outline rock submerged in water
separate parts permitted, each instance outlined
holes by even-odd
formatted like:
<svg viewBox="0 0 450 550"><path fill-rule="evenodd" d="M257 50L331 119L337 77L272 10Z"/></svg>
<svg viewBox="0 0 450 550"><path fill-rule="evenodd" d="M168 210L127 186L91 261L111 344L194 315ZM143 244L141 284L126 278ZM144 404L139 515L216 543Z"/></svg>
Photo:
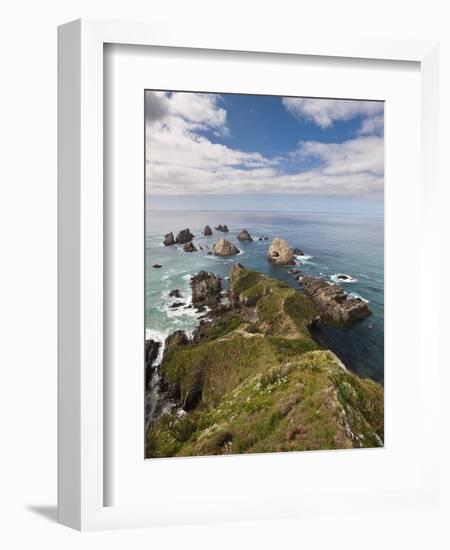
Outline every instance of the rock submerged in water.
<svg viewBox="0 0 450 550"><path fill-rule="evenodd" d="M189 253L196 252L197 250L195 246L194 246L192 242L187 242L189 243L184 244L183 249L184 251Z"/></svg>
<svg viewBox="0 0 450 550"><path fill-rule="evenodd" d="M273 239L269 247L267 259L271 262L278 265L295 265L294 256L292 251L285 240L277 237Z"/></svg>
<svg viewBox="0 0 450 550"><path fill-rule="evenodd" d="M180 298L182 297L181 293L179 289L174 289L169 292L169 297L173 297Z"/></svg>
<svg viewBox="0 0 450 550"><path fill-rule="evenodd" d="M242 229L244 230L241 230L237 238L240 241L253 241L253 239L250 234L246 229Z"/></svg>
<svg viewBox="0 0 450 550"><path fill-rule="evenodd" d="M213 251L215 255L220 256L230 256L235 255L239 253L239 249L235 246L229 241L225 239L221 239L214 244Z"/></svg>
<svg viewBox="0 0 450 550"><path fill-rule="evenodd" d="M203 235L206 236L211 236L213 233L209 225L205 225L205 226L203 230Z"/></svg>
<svg viewBox="0 0 450 550"><path fill-rule="evenodd" d="M153 264L153 265L152 267L156 269L158 269L162 267L162 265L160 264Z"/></svg>
<svg viewBox="0 0 450 550"><path fill-rule="evenodd" d="M292 251L294 255L299 256L304 256L304 252L299 248L297 247L292 250L294 251Z"/></svg>
<svg viewBox="0 0 450 550"><path fill-rule="evenodd" d="M201 271L191 278L192 301L193 306L198 309L207 306L213 308L219 304L221 299L221 281L220 277L213 273L204 271Z"/></svg>
<svg viewBox="0 0 450 550"><path fill-rule="evenodd" d="M175 244L175 240L172 232L171 232L167 234L166 234L164 238L163 243L166 246L170 246Z"/></svg>
<svg viewBox="0 0 450 550"><path fill-rule="evenodd" d="M185 229L181 230L178 234L176 238L176 243L181 244L187 243L193 239L195 236L191 233L189 227Z"/></svg>
<svg viewBox="0 0 450 550"><path fill-rule="evenodd" d="M229 232L227 225L225 225L219 224L215 229L222 232Z"/></svg>
<svg viewBox="0 0 450 550"><path fill-rule="evenodd" d="M344 325L367 317L372 314L367 303L360 298L350 298L338 284L329 284L323 279L319 277L305 276L301 278L301 284L304 292L311 300L316 308L323 322L331 324Z"/></svg>

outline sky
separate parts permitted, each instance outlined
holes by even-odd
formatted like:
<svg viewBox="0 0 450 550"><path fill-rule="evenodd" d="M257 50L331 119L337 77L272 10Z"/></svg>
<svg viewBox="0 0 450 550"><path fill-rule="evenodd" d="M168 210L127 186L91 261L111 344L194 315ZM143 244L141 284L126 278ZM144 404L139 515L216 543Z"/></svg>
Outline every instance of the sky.
<svg viewBox="0 0 450 550"><path fill-rule="evenodd" d="M228 94L214 94L182 92L145 91L146 171L147 208L154 210L260 210L382 213L384 188L384 102Z"/></svg>

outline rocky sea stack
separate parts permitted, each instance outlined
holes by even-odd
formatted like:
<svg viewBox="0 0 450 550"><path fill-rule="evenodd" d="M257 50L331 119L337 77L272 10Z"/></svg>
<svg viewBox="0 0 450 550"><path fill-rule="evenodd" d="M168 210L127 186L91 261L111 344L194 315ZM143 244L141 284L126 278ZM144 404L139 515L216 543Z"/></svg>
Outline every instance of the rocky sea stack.
<svg viewBox="0 0 450 550"><path fill-rule="evenodd" d="M203 230L203 235L206 236L211 236L213 233L209 225L206 225Z"/></svg>
<svg viewBox="0 0 450 550"><path fill-rule="evenodd" d="M286 241L280 238L274 238L271 243L269 247L267 260L278 265L294 265L294 256L292 251L288 245Z"/></svg>
<svg viewBox="0 0 450 550"><path fill-rule="evenodd" d="M322 349L311 337L309 328L317 314L314 304L306 295L283 282L236 264L231 270L229 285L230 305L196 328L191 339L179 330L166 340L164 357L160 367L161 385L174 406L164 406L164 396L160 398L159 412L150 421L146 442L146 457L160 457L357 448L382 446L384 436L383 389L381 385L350 372L332 352ZM212 281L214 275L203 272L194 277L192 281ZM217 283L213 283L215 296L218 290Z"/></svg>
<svg viewBox="0 0 450 550"><path fill-rule="evenodd" d="M237 238L240 241L253 241L253 239L250 234L246 229L242 229L244 230L241 230Z"/></svg>
<svg viewBox="0 0 450 550"><path fill-rule="evenodd" d="M194 307L199 308L206 306L213 308L219 304L221 299L221 278L211 272L201 271L192 277L191 281L192 297L192 303Z"/></svg>
<svg viewBox="0 0 450 550"><path fill-rule="evenodd" d="M181 230L178 234L176 238L176 243L181 244L182 244L186 243L190 241L195 237L192 233L191 235L190 229L186 228L186 229Z"/></svg>
<svg viewBox="0 0 450 550"><path fill-rule="evenodd" d="M235 246L229 241L225 239L221 239L214 244L213 251L215 255L220 256L228 256L235 255L239 253L239 249Z"/></svg>
<svg viewBox="0 0 450 550"><path fill-rule="evenodd" d="M329 284L320 277L306 276L302 276L301 282L304 292L312 301L316 308L322 320L326 323L338 325L342 325L368 317L371 313L367 303L360 298L349 297L339 284Z"/></svg>
<svg viewBox="0 0 450 550"><path fill-rule="evenodd" d="M175 240L172 232L171 232L167 234L166 234L164 238L163 243L166 246L170 246L175 244Z"/></svg>
<svg viewBox="0 0 450 550"><path fill-rule="evenodd" d="M219 224L215 229L222 232L229 232L227 225L225 225Z"/></svg>
<svg viewBox="0 0 450 550"><path fill-rule="evenodd" d="M189 243L184 244L183 249L184 251L189 253L198 251L197 250L195 246L194 246L192 242L187 242Z"/></svg>

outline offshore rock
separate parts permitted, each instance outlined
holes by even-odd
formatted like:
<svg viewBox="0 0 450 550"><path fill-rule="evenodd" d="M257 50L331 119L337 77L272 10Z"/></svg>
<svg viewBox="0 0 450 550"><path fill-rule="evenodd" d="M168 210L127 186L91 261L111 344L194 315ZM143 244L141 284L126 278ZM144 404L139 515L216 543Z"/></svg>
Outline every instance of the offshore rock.
<svg viewBox="0 0 450 550"><path fill-rule="evenodd" d="M292 251L288 245L286 241L280 238L274 238L271 243L269 248L267 260L278 265L295 265L294 256Z"/></svg>
<svg viewBox="0 0 450 550"><path fill-rule="evenodd" d="M204 227L203 234L205 236L211 236L213 233L209 225L207 225Z"/></svg>
<svg viewBox="0 0 450 550"><path fill-rule="evenodd" d="M192 235L189 228L187 228L180 231L177 236L176 241L179 244L183 244L191 241L194 237L193 233Z"/></svg>
<svg viewBox="0 0 450 550"><path fill-rule="evenodd" d="M229 230L227 226L228 225L225 225L219 224L215 229L222 232L228 232Z"/></svg>
<svg viewBox="0 0 450 550"><path fill-rule="evenodd" d="M238 240L243 241L253 241L253 240L249 232L245 229L244 229L242 230L241 230L237 238Z"/></svg>
<svg viewBox="0 0 450 550"><path fill-rule="evenodd" d="M194 246L192 242L187 242L189 243L184 244L183 249L184 251L189 253L196 252L197 250L195 246Z"/></svg>
<svg viewBox="0 0 450 550"><path fill-rule="evenodd" d="M214 245L213 250L215 255L222 256L228 256L235 255L239 253L239 251L236 246L235 246L229 241L225 239L221 239L216 243Z"/></svg>
<svg viewBox="0 0 450 550"><path fill-rule="evenodd" d="M171 232L167 234L166 234L164 238L163 243L166 246L170 246L175 244L175 240L172 232Z"/></svg>

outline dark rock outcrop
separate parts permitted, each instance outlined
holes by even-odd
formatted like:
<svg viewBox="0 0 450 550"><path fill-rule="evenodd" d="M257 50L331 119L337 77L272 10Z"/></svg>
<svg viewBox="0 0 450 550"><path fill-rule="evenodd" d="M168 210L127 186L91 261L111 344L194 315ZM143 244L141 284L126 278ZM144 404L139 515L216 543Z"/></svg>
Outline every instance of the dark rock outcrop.
<svg viewBox="0 0 450 550"><path fill-rule="evenodd" d="M192 295L192 305L198 309L207 306L213 308L219 304L221 299L221 278L211 272L201 271L192 277L191 281Z"/></svg>
<svg viewBox="0 0 450 550"><path fill-rule="evenodd" d="M169 306L169 307L173 309L186 305L185 304L184 302L175 302L173 303Z"/></svg>
<svg viewBox="0 0 450 550"><path fill-rule="evenodd" d="M187 243L193 239L194 235L191 233L189 228L188 228L181 230L178 234L175 241L179 244L182 244Z"/></svg>
<svg viewBox="0 0 450 550"><path fill-rule="evenodd" d="M169 297L173 297L180 298L182 297L181 293L179 289L174 289L169 292Z"/></svg>
<svg viewBox="0 0 450 550"><path fill-rule="evenodd" d="M146 387L148 387L151 377L153 368L153 364L157 357L160 349L161 343L152 339L145 340L145 379Z"/></svg>
<svg viewBox="0 0 450 550"><path fill-rule="evenodd" d="M185 332L181 330L177 330L166 338L165 343L164 353L165 355L173 349L177 347L184 346L188 344L189 340Z"/></svg>
<svg viewBox="0 0 450 550"><path fill-rule="evenodd" d="M228 256L235 255L239 253L239 251L236 246L235 246L229 241L225 239L221 239L214 244L213 250L215 255L222 256Z"/></svg>
<svg viewBox="0 0 450 550"><path fill-rule="evenodd" d="M153 264L153 265L152 267L156 269L158 269L162 267L162 265L160 264Z"/></svg>
<svg viewBox="0 0 450 550"><path fill-rule="evenodd" d="M219 224L215 229L222 232L229 232L227 225L225 225Z"/></svg>
<svg viewBox="0 0 450 550"><path fill-rule="evenodd" d="M193 343L197 343L201 341L206 339L208 337L209 333L210 322L206 320L202 320L193 332L192 337L192 341Z"/></svg>
<svg viewBox="0 0 450 550"><path fill-rule="evenodd" d="M280 238L274 238L271 243L268 252L267 260L278 265L295 265L294 256L292 251L288 245L286 241Z"/></svg>
<svg viewBox="0 0 450 550"><path fill-rule="evenodd" d="M206 225L203 230L203 235L206 236L211 236L213 233L209 225Z"/></svg>
<svg viewBox="0 0 450 550"><path fill-rule="evenodd" d="M367 303L360 298L349 297L343 289L337 284L329 284L323 279L319 277L305 276L301 278L301 284L305 295L310 298L318 312L322 321L329 324L344 325L367 317L372 314Z"/></svg>
<svg viewBox="0 0 450 550"><path fill-rule="evenodd" d="M166 234L164 238L163 243L166 246L170 246L175 244L175 240L172 232L171 232L167 234Z"/></svg>
<svg viewBox="0 0 450 550"><path fill-rule="evenodd" d="M242 229L239 234L237 238L240 241L253 241L253 240L250 234L246 229Z"/></svg>
<svg viewBox="0 0 450 550"><path fill-rule="evenodd" d="M184 251L189 253L196 252L197 250L195 246L194 246L192 242L187 242L189 243L184 244L183 249Z"/></svg>
<svg viewBox="0 0 450 550"><path fill-rule="evenodd" d="M292 250L292 251L294 255L299 256L304 256L304 252L299 248L297 247Z"/></svg>

